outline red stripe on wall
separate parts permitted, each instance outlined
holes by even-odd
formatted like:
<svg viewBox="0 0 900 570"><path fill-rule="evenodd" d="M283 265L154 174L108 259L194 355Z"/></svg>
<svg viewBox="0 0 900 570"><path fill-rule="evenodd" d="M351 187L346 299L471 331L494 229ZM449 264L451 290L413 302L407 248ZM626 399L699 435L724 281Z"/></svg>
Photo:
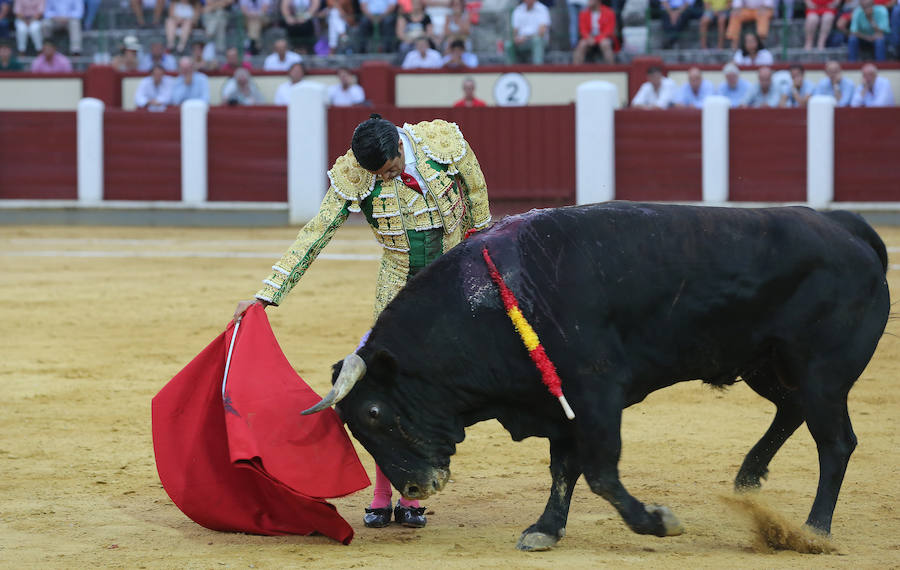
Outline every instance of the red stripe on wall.
<svg viewBox="0 0 900 570"><path fill-rule="evenodd" d="M104 200L181 200L181 164L180 111L176 108L165 112L155 113L140 111L106 110L104 117Z"/></svg>
<svg viewBox="0 0 900 570"><path fill-rule="evenodd" d="M629 200L666 201L698 201L702 199L702 166L701 111L689 109L673 109L665 111L654 111L626 109L615 112L615 139L616 199Z"/></svg>
<svg viewBox="0 0 900 570"><path fill-rule="evenodd" d="M287 113L284 107L246 108L239 109L229 108L211 108L208 115L208 200L213 201L252 201L283 202L287 200Z"/></svg>
<svg viewBox="0 0 900 570"><path fill-rule="evenodd" d="M56 112L0 112L0 185L0 199L77 199L77 124L75 111Z"/></svg>
<svg viewBox="0 0 900 570"><path fill-rule="evenodd" d="M729 199L736 201L791 201L804 202L806 198L806 148L807 110L803 108L791 109L731 109L729 116Z"/></svg>
<svg viewBox="0 0 900 570"><path fill-rule="evenodd" d="M900 150L900 108L841 108L835 110L835 201L900 201L900 160L897 155Z"/></svg>

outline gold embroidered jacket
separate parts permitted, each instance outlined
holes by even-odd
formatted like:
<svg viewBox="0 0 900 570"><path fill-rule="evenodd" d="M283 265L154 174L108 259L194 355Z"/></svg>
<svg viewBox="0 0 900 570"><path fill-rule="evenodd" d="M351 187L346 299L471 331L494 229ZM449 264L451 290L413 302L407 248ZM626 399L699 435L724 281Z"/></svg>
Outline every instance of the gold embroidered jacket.
<svg viewBox="0 0 900 570"><path fill-rule="evenodd" d="M257 298L277 305L296 284L350 213L362 211L371 225L377 241L385 248L376 292L376 317L405 283L409 273L411 242L440 230L440 249L445 252L460 242L467 229L485 227L491 220L485 179L477 159L456 124L440 120L403 125L414 148L404 150L414 153L417 169L425 180L427 191L422 195L404 185L399 178L386 182L362 168L350 151L338 158L328 174L331 184L316 216L300 230L294 243L273 267L273 273L263 281L264 287L256 294Z"/></svg>

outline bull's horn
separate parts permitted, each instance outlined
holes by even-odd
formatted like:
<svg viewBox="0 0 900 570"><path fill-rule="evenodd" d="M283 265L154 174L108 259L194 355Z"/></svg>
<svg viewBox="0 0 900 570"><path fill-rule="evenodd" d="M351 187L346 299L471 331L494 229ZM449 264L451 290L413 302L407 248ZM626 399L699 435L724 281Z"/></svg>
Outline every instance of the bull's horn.
<svg viewBox="0 0 900 570"><path fill-rule="evenodd" d="M342 367L338 377L330 392L316 405L302 412L302 416L316 413L341 401L350 391L359 380L365 375L366 369L366 365L363 359L355 353L350 353L343 361Z"/></svg>

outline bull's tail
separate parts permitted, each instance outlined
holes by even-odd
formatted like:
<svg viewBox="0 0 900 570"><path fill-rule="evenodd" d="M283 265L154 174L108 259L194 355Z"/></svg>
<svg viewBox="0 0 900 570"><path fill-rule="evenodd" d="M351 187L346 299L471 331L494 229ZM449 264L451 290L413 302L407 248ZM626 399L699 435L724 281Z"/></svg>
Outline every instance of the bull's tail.
<svg viewBox="0 0 900 570"><path fill-rule="evenodd" d="M845 210L836 210L823 213L830 218L848 230L854 235L864 240L870 245L877 255L881 262L883 269L886 273L888 265L888 256L886 246L878 234L865 220L861 215Z"/></svg>

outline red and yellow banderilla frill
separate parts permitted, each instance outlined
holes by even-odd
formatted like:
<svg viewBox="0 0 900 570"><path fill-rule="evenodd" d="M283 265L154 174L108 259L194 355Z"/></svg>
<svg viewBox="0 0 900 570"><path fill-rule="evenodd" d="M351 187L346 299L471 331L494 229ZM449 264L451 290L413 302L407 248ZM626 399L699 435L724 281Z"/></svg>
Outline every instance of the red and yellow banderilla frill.
<svg viewBox="0 0 900 570"><path fill-rule="evenodd" d="M541 374L542 380L552 395L557 397L568 419L574 419L575 415L562 392L561 381L557 373L555 366L546 353L537 334L522 313L515 296L505 283L501 275L485 247L482 252L491 277L498 287L503 303L508 315L525 346L531 358Z"/></svg>

